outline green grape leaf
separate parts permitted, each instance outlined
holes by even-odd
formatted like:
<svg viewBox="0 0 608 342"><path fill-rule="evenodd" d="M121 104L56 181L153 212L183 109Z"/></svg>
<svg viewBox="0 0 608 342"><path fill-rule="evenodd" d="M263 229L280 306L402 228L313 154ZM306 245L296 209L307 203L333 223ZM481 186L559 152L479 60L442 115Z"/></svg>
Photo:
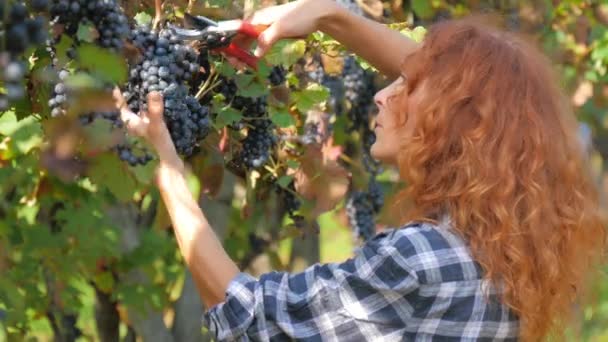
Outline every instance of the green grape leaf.
<svg viewBox="0 0 608 342"><path fill-rule="evenodd" d="M293 176L289 175L284 175L280 177L279 177L277 181L277 184L282 187L286 189L293 179Z"/></svg>
<svg viewBox="0 0 608 342"><path fill-rule="evenodd" d="M304 54L306 50L306 40L281 40L275 44L265 56L267 62L273 65L277 65L281 64L286 67L290 66L297 62Z"/></svg>
<svg viewBox="0 0 608 342"><path fill-rule="evenodd" d="M42 144L42 129L39 122L33 117L28 117L22 120L18 121L15 113L11 111L8 111L0 117L0 135L8 136L12 137L9 143L12 148L21 153L25 154Z"/></svg>
<svg viewBox="0 0 608 342"><path fill-rule="evenodd" d="M106 49L101 48L91 44L83 44L78 48L79 62L79 67L87 69L97 77L107 82L121 84L126 82L128 69L125 59L119 55L111 52Z"/></svg>
<svg viewBox="0 0 608 342"><path fill-rule="evenodd" d="M258 79L262 80L267 79L271 72L271 67L266 63L262 60L259 60L257 64L257 70L256 72Z"/></svg>
<svg viewBox="0 0 608 342"><path fill-rule="evenodd" d="M239 87L237 91L237 95L247 97L259 97L264 95L268 93L266 86L258 82L254 81L243 87Z"/></svg>
<svg viewBox="0 0 608 342"><path fill-rule="evenodd" d="M109 121L105 120L94 120L93 122L82 127L83 132L87 138L87 148L94 149L108 149L116 145L118 141L124 133L120 129L115 129Z"/></svg>
<svg viewBox="0 0 608 342"><path fill-rule="evenodd" d="M132 171L135 177L140 183L145 184L151 184L154 178L156 168L158 164L158 160L153 160L144 165L139 165L131 168Z"/></svg>
<svg viewBox="0 0 608 342"><path fill-rule="evenodd" d="M274 113L271 113L270 120L276 125L282 128L288 127L296 124L296 122L294 118L287 111L282 110Z"/></svg>
<svg viewBox="0 0 608 342"><path fill-rule="evenodd" d="M290 159L288 160L287 161L287 165L289 168L296 169L300 167L301 163L299 161L291 159Z"/></svg>
<svg viewBox="0 0 608 342"><path fill-rule="evenodd" d="M66 86L71 89L87 89L98 88L101 86L101 82L98 79L87 73L81 72L69 76L65 81Z"/></svg>
<svg viewBox="0 0 608 342"><path fill-rule="evenodd" d="M81 41L92 43L98 38L98 34L95 30L95 29L91 24L85 23L81 23L78 28L76 35L77 39Z"/></svg>
<svg viewBox="0 0 608 342"><path fill-rule="evenodd" d="M138 12L134 17L135 22L140 26L146 26L151 25L153 19L152 16L145 12Z"/></svg>
<svg viewBox="0 0 608 342"><path fill-rule="evenodd" d="M237 110L229 106L225 106L220 108L217 115L215 122L216 128L221 128L225 126L236 122L242 119L242 113Z"/></svg>
<svg viewBox="0 0 608 342"><path fill-rule="evenodd" d="M419 26L418 26L413 29L410 29L399 31L403 34L417 42L422 42L425 36L427 31L425 27Z"/></svg>
<svg viewBox="0 0 608 342"><path fill-rule="evenodd" d="M67 64L71 59L67 55L67 51L73 47L74 41L73 39L66 35L62 35L58 44L55 44L55 48L56 54L58 61L58 66L63 66Z"/></svg>
<svg viewBox="0 0 608 342"><path fill-rule="evenodd" d="M137 184L131 173L127 164L119 160L115 154L107 153L100 156L94 160L91 166L89 175L92 182L105 187L115 196L121 201L127 201L131 200Z"/></svg>
<svg viewBox="0 0 608 342"><path fill-rule="evenodd" d="M102 272L97 274L94 276L94 280L98 288L107 293L111 292L114 286L114 279L111 273L106 271L107 272Z"/></svg>
<svg viewBox="0 0 608 342"><path fill-rule="evenodd" d="M238 88L242 88L246 87L254 81L255 75L246 73L242 73L234 76L233 79L237 87Z"/></svg>
<svg viewBox="0 0 608 342"><path fill-rule="evenodd" d="M413 11L420 17L424 19L428 19L432 17L434 13L434 11L430 1L426 0L412 0L412 3L411 1Z"/></svg>
<svg viewBox="0 0 608 342"><path fill-rule="evenodd" d="M311 109L315 106L327 100L329 93L328 89L318 84L308 84L307 88L299 92L295 92L292 94L297 108L300 112L305 112Z"/></svg>
<svg viewBox="0 0 608 342"><path fill-rule="evenodd" d="M215 71L219 73L221 75L231 78L236 74L236 70L231 64L224 60L217 60L213 62Z"/></svg>

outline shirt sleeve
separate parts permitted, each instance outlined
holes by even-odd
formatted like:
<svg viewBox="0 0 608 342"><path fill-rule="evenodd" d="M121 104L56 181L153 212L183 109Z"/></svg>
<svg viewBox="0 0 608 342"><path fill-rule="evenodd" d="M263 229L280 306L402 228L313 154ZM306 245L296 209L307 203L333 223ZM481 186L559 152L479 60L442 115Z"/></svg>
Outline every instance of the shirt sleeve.
<svg viewBox="0 0 608 342"><path fill-rule="evenodd" d="M407 263L408 243L400 243L395 236L395 230L390 230L381 233L369 240L360 248L356 250L353 257L341 263L316 264L309 267L300 273L272 272L264 274L257 279L245 273L240 273L230 282L226 292L225 301L209 309L203 316L203 324L218 341L244 341L255 340L266 341L276 338L303 338L326 337L356 318L344 313L349 313L344 307L371 298L368 302L378 303L383 301L373 300L373 296L383 296L406 295L418 287L417 277Z"/></svg>

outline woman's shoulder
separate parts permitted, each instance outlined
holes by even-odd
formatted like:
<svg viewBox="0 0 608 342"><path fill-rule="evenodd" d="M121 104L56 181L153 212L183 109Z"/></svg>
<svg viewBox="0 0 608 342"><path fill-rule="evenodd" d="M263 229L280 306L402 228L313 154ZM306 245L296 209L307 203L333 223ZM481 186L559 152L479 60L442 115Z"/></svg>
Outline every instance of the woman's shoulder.
<svg viewBox="0 0 608 342"><path fill-rule="evenodd" d="M394 248L400 257L417 273L421 283L430 283L452 281L477 280L481 278L481 268L472 256L466 241L453 230L448 219L444 218L437 223L421 222L410 222L400 227L386 229L374 236L368 243L375 244L384 248Z"/></svg>

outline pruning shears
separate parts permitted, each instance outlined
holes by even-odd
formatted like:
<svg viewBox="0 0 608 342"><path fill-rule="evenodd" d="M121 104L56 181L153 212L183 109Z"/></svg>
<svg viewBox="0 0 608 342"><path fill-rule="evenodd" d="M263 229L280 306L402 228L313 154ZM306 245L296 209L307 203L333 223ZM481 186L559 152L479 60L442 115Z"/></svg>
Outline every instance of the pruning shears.
<svg viewBox="0 0 608 342"><path fill-rule="evenodd" d="M179 38L185 40L200 40L209 50L220 52L238 59L254 69L257 69L257 64L259 59L243 48L232 42L232 39L239 34L256 39L268 26L262 25L254 25L246 21L238 20L230 20L217 22L203 16L194 16L186 13L184 17L187 25L194 27L190 29L175 27L171 28Z"/></svg>

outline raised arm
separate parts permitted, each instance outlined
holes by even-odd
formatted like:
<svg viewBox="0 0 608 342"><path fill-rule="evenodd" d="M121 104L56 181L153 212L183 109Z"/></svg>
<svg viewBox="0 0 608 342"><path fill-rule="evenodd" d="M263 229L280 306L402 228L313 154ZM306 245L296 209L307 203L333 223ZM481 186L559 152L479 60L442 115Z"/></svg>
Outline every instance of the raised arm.
<svg viewBox="0 0 608 342"><path fill-rule="evenodd" d="M283 5L270 7L256 12L249 20L254 24L271 25L258 37L258 48L255 55L261 56L277 41L284 38L292 38L305 36L318 30L327 33L354 53L362 57L384 74L391 80L400 76L400 67L404 57L416 50L420 44L383 24L351 13L338 4L333 0L300 0Z"/></svg>
<svg viewBox="0 0 608 342"><path fill-rule="evenodd" d="M163 120L163 102L162 97L159 93L153 92L148 95L148 112L143 112L138 115L131 112L127 107L119 89L114 91L114 95L123 120L131 134L143 137L156 149L160 162L157 170L156 181L163 201L170 216L174 232L182 255L192 275L200 296L208 309L223 301L229 283L239 272L237 265L230 259L192 194L187 186L183 162L178 156L167 128Z"/></svg>

